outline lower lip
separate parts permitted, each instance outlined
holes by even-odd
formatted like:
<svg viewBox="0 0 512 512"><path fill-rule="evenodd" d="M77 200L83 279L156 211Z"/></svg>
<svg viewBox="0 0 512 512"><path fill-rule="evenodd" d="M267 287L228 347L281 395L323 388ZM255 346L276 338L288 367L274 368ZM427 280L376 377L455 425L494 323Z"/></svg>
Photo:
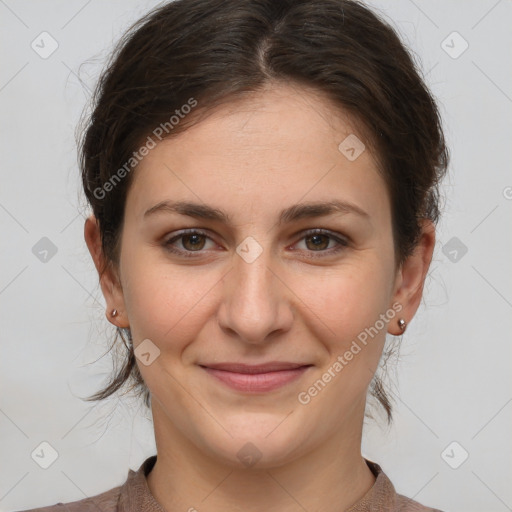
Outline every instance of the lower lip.
<svg viewBox="0 0 512 512"><path fill-rule="evenodd" d="M310 366L304 366L299 368L295 369L256 374L245 374L203 367L208 373L230 387L239 391L250 392L268 392L279 388L299 378Z"/></svg>

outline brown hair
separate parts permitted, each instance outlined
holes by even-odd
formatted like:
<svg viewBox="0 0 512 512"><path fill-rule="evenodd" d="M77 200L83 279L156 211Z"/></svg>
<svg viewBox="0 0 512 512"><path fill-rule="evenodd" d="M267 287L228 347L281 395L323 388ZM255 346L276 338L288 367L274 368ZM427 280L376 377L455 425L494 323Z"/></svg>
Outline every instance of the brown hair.
<svg viewBox="0 0 512 512"><path fill-rule="evenodd" d="M349 114L359 127L378 161L390 195L396 261L398 266L411 254L421 235L420 219L427 218L436 223L439 215L438 185L446 171L448 160L439 113L434 100L419 74L411 56L392 27L360 2L348 0L175 0L151 11L131 27L119 42L98 82L93 98L92 109L80 141L80 163L85 194L99 223L106 264L115 268L119 261L119 242L123 224L124 208L139 148L154 135L157 127L165 127L164 138L179 133L198 120L197 112L205 112L221 102L259 90L271 81L281 81L315 89ZM124 335L131 339L130 331L117 329L126 348L110 384L87 400L101 400L111 395L129 381L142 392L146 406L150 407L150 394L138 370L132 346L126 344ZM391 421L391 404L380 378L376 373L369 391L382 405ZM192 102L199 106L189 115L181 115ZM169 122L173 115L179 122Z"/></svg>

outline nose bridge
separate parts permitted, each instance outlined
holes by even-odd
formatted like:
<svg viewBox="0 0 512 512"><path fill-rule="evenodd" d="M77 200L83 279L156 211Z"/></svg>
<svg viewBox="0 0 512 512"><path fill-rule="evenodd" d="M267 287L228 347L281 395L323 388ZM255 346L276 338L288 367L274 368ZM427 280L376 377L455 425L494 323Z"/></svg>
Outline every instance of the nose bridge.
<svg viewBox="0 0 512 512"><path fill-rule="evenodd" d="M228 274L224 292L221 319L222 327L236 332L241 339L247 342L255 343L264 342L270 333L276 330L285 328L285 321L290 318L286 313L285 297L280 290L283 285L274 275L272 257L269 249L248 236L237 248L237 254L234 255L233 268Z"/></svg>

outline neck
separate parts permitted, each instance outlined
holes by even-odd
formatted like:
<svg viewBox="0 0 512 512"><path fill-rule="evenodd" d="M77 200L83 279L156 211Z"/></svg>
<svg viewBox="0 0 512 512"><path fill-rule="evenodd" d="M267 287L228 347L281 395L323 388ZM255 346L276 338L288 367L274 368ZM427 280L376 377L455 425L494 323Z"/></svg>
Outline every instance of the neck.
<svg viewBox="0 0 512 512"><path fill-rule="evenodd" d="M360 454L362 423L359 429L340 428L336 435L313 451L278 466L259 470L257 466L245 468L221 462L207 455L170 423L154 401L153 412L157 450L157 461L147 477L148 487L155 498L168 512L204 510L211 512L238 510L253 512L264 510L278 510L282 512L301 512L308 511L337 512L347 509L361 499L375 483L375 477Z"/></svg>

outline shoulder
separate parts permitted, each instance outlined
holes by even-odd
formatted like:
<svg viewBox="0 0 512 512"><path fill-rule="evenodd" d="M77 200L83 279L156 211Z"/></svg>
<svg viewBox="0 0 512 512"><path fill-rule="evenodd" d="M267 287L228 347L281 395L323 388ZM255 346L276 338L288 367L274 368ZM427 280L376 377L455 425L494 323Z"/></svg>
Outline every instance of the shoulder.
<svg viewBox="0 0 512 512"><path fill-rule="evenodd" d="M397 493L392 483L380 466L376 463L366 459L367 464L376 478L374 485L361 500L351 507L347 512L371 512L375 511L384 512L442 512L442 511L423 505L412 499Z"/></svg>
<svg viewBox="0 0 512 512"><path fill-rule="evenodd" d="M49 506L21 511L17 512L117 512L121 486L118 486L95 496L67 503L59 503Z"/></svg>
<svg viewBox="0 0 512 512"><path fill-rule="evenodd" d="M412 499L399 494L397 494L395 501L395 510L398 512L443 512L440 510L425 506L416 501L412 500Z"/></svg>
<svg viewBox="0 0 512 512"><path fill-rule="evenodd" d="M156 454L147 458L136 471L129 469L125 482L121 485L91 497L71 502L65 503L60 502L54 505L16 512L138 512L141 510L154 510L159 512L163 512L158 505L152 496L147 485L146 476L152 468L156 460Z"/></svg>

